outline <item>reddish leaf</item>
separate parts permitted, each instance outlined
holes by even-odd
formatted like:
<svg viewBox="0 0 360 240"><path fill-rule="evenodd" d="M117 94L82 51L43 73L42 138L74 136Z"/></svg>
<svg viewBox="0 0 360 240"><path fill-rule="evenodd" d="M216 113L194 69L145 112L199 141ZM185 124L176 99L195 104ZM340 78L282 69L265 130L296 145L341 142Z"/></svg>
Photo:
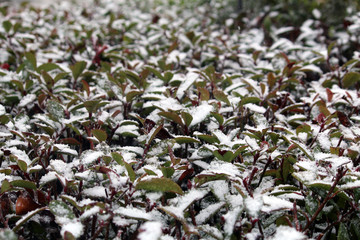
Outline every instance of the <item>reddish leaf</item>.
<svg viewBox="0 0 360 240"><path fill-rule="evenodd" d="M326 88L327 98L328 98L328 102L331 102L333 97L333 92L328 88Z"/></svg>
<svg viewBox="0 0 360 240"><path fill-rule="evenodd" d="M350 120L346 114L342 112L338 111L337 110L337 115L341 124L346 127L348 127L352 126L352 122L351 124Z"/></svg>

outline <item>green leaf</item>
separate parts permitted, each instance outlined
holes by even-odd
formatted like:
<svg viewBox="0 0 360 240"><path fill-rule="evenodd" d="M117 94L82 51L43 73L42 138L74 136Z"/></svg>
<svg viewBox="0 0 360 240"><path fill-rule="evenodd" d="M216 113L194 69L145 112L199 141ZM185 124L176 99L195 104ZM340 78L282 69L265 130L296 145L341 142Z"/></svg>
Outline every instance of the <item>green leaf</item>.
<svg viewBox="0 0 360 240"><path fill-rule="evenodd" d="M241 99L240 104L240 105L244 105L249 103L253 103L255 104L261 102L261 99L257 97L245 97Z"/></svg>
<svg viewBox="0 0 360 240"><path fill-rule="evenodd" d="M100 101L101 100L88 100L90 101L85 101L84 103L84 107L89 111L87 112L92 113L94 112L98 109Z"/></svg>
<svg viewBox="0 0 360 240"><path fill-rule="evenodd" d="M348 230L344 222L341 222L339 225L339 227L337 236L337 240L349 240L351 239L349 235Z"/></svg>
<svg viewBox="0 0 360 240"><path fill-rule="evenodd" d="M195 138L186 136L177 136L176 138L175 136L175 140L178 144L189 143L200 143L200 141Z"/></svg>
<svg viewBox="0 0 360 240"><path fill-rule="evenodd" d="M125 167L128 173L129 178L131 182L134 182L136 178L136 175L131 165L125 162L124 163Z"/></svg>
<svg viewBox="0 0 360 240"><path fill-rule="evenodd" d="M56 64L54 63L45 63L41 65L37 68L37 72L41 73L39 72L43 71L48 72L53 70L55 69L59 69L63 71L63 69Z"/></svg>
<svg viewBox="0 0 360 240"><path fill-rule="evenodd" d="M49 90L52 89L53 86L55 82L53 78L45 71L41 71L42 76L45 82L47 87Z"/></svg>
<svg viewBox="0 0 360 240"><path fill-rule="evenodd" d="M165 83L167 83L172 79L174 74L171 72L165 72L163 79Z"/></svg>
<svg viewBox="0 0 360 240"><path fill-rule="evenodd" d="M169 192L177 193L178 194L183 195L183 192L180 186L170 179L168 178L150 178L152 179L144 180L143 180L137 183L136 188L136 189L140 189L152 191Z"/></svg>
<svg viewBox="0 0 360 240"><path fill-rule="evenodd" d="M211 114L218 122L220 126L223 125L224 121L224 119L222 115L218 113L214 112L211 112Z"/></svg>
<svg viewBox="0 0 360 240"><path fill-rule="evenodd" d="M126 100L128 103L132 101L135 97L140 95L144 92L143 91L139 91L133 90L135 91L131 91L126 94Z"/></svg>
<svg viewBox="0 0 360 240"><path fill-rule="evenodd" d="M225 180L227 179L227 175L222 173L220 174L200 174L195 177L195 184L196 182L197 186L200 186L208 182L213 181L221 180Z"/></svg>
<svg viewBox="0 0 360 240"><path fill-rule="evenodd" d="M30 189L36 190L37 188L35 183L30 181L24 180L15 180L10 183L12 186L25 188Z"/></svg>
<svg viewBox="0 0 360 240"><path fill-rule="evenodd" d="M53 120L58 121L59 121L64 118L65 115L63 106L58 102L53 100L47 101L46 108Z"/></svg>
<svg viewBox="0 0 360 240"><path fill-rule="evenodd" d="M181 116L183 119L186 126L189 127L193 119L193 117L191 116L192 115L186 112L181 112Z"/></svg>
<svg viewBox="0 0 360 240"><path fill-rule="evenodd" d="M181 119L178 114L177 114L173 112L159 112L158 115L162 116L169 120L182 126L183 126L183 123Z"/></svg>
<svg viewBox="0 0 360 240"><path fill-rule="evenodd" d="M11 189L12 187L8 180L6 179L4 179L1 183L1 194Z"/></svg>
<svg viewBox="0 0 360 240"><path fill-rule="evenodd" d="M205 88L203 87L199 87L198 90L200 94L200 99L203 101L208 101L210 99L210 95L209 91Z"/></svg>
<svg viewBox="0 0 360 240"><path fill-rule="evenodd" d="M3 21L2 24L3 27L8 34L9 32L10 31L12 27L12 23L10 21L6 20L7 21Z"/></svg>
<svg viewBox="0 0 360 240"><path fill-rule="evenodd" d="M77 80L80 75L82 74L85 69L87 65L85 61L80 61L74 64L75 65L70 66L70 68L72 72L72 74L75 80Z"/></svg>
<svg viewBox="0 0 360 240"><path fill-rule="evenodd" d="M62 201L58 200L54 200L49 203L49 210L57 217L65 218L70 220L75 218L75 215L72 210L67 204Z"/></svg>
<svg viewBox="0 0 360 240"><path fill-rule="evenodd" d="M146 67L146 69L147 69L157 77L162 80L164 80L164 78L161 73L157 70L151 67Z"/></svg>
<svg viewBox="0 0 360 240"><path fill-rule="evenodd" d="M32 66L34 70L37 69L37 63L35 55L31 52L26 52L25 55L26 59L29 61Z"/></svg>
<svg viewBox="0 0 360 240"><path fill-rule="evenodd" d="M343 86L344 88L348 88L354 85L358 82L360 82L360 73L356 72L349 72L347 73L346 73L342 81Z"/></svg>
<svg viewBox="0 0 360 240"><path fill-rule="evenodd" d="M163 174L163 176L167 178L171 178L175 171L173 167L162 167L161 170Z"/></svg>
<svg viewBox="0 0 360 240"><path fill-rule="evenodd" d="M229 105L231 105L229 100L228 99L226 95L223 91L217 89L213 91L214 97L219 101L221 101Z"/></svg>
<svg viewBox="0 0 360 240"><path fill-rule="evenodd" d="M106 132L102 130L98 129L94 129L90 132L101 142L103 142L107 140L107 136L108 137Z"/></svg>
<svg viewBox="0 0 360 240"><path fill-rule="evenodd" d="M118 163L118 164L123 166L124 165L124 161L123 158L120 153L116 152L115 152L111 153L112 158Z"/></svg>
<svg viewBox="0 0 360 240"><path fill-rule="evenodd" d="M18 159L17 162L17 164L21 170L21 171L26 172L27 171L27 167L28 167L26 162L22 160Z"/></svg>

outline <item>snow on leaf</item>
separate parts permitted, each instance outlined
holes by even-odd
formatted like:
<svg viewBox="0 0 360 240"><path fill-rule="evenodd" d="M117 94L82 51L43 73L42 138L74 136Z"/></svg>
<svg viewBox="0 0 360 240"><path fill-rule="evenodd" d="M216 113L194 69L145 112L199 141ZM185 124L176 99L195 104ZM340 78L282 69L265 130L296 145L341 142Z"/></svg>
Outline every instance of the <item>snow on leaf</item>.
<svg viewBox="0 0 360 240"><path fill-rule="evenodd" d="M195 219L197 224L203 224L215 213L221 208L225 205L225 202L220 202L218 203L212 204L205 208L200 211L198 215L196 215Z"/></svg>
<svg viewBox="0 0 360 240"><path fill-rule="evenodd" d="M279 226L278 228L277 226L276 233L269 239L272 240L303 240L308 239L306 235L301 232L299 232L294 228L287 226Z"/></svg>
<svg viewBox="0 0 360 240"><path fill-rule="evenodd" d="M89 165L95 162L96 160L104 155L104 153L100 151L88 150L82 153L80 157L81 162L86 165Z"/></svg>
<svg viewBox="0 0 360 240"><path fill-rule="evenodd" d="M214 111L214 107L206 102L202 102L201 105L198 106L190 110L190 112L189 112L193 118L189 127L194 126L202 122L209 116L212 111Z"/></svg>
<svg viewBox="0 0 360 240"><path fill-rule="evenodd" d="M90 197L100 198L104 198L108 197L106 195L106 191L105 187L101 186L97 186L89 188L83 190L83 194Z"/></svg>
<svg viewBox="0 0 360 240"><path fill-rule="evenodd" d="M162 225L160 222L156 222L150 221L149 222L145 222L140 228L140 233L138 236L139 240L155 240L159 239L162 235Z"/></svg>
<svg viewBox="0 0 360 240"><path fill-rule="evenodd" d="M132 207L120 207L113 212L116 214L117 214L121 215L125 217L134 219L139 220L151 221L153 218L151 214L146 212L143 210L138 208Z"/></svg>

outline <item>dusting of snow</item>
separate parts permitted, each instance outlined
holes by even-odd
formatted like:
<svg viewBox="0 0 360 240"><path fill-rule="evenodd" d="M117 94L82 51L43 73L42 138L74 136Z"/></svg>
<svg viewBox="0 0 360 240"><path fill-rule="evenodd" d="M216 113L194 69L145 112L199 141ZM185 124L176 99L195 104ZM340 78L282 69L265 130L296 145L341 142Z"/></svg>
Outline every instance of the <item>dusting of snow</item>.
<svg viewBox="0 0 360 240"><path fill-rule="evenodd" d="M145 222L140 228L140 233L138 236L139 240L155 240L160 238L162 234L162 224L159 222L147 221L149 222Z"/></svg>
<svg viewBox="0 0 360 240"><path fill-rule="evenodd" d="M276 228L276 232L274 236L269 239L272 240L303 240L307 239L307 236L304 234L300 232L296 231L297 230L293 228L288 226L280 226Z"/></svg>

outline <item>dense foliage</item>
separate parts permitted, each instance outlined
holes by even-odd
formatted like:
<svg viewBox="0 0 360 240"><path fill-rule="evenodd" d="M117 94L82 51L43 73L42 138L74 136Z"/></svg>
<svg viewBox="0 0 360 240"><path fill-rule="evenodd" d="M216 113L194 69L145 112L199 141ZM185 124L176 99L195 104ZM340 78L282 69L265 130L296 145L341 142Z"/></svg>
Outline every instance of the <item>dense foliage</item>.
<svg viewBox="0 0 360 240"><path fill-rule="evenodd" d="M191 5L157 1L95 0L77 4L63 2L55 7L40 9L25 5L20 8L9 7L6 3L1 3L0 52L0 176L1 185L0 239L227 239L360 239L359 223L360 175L359 59L360 14L348 9L347 18L339 25L324 24L320 10L315 9L297 26L286 25L286 16L269 8L254 19L234 13L221 1L211 1L195 8Z"/></svg>

